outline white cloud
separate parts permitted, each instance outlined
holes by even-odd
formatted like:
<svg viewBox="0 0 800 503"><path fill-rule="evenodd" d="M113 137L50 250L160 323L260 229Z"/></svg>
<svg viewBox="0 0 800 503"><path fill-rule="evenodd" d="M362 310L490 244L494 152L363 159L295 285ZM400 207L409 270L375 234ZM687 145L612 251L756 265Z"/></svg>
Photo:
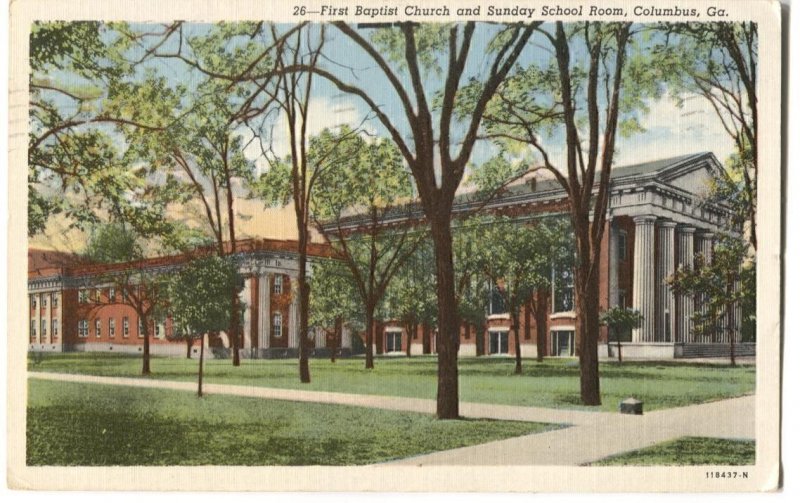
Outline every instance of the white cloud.
<svg viewBox="0 0 800 503"><path fill-rule="evenodd" d="M646 132L627 138L620 138L618 142L616 165L621 165L647 161L706 151L712 151L722 163L735 150L733 139L728 135L713 108L706 100L700 97L686 97L683 107L678 107L673 98L663 95L659 100L650 103L650 112L640 121Z"/></svg>
<svg viewBox="0 0 800 503"><path fill-rule="evenodd" d="M364 118L352 102L344 98L334 99L319 96L310 100L306 134L307 138L318 134L327 128L332 128L345 125L355 128L359 126L368 130L373 135L375 131L367 124L362 124ZM277 157L284 157L290 153L289 129L285 112L280 113L273 115L274 119L269 123L265 125L264 137L262 140L264 149L271 149ZM259 171L267 168L266 162L262 156L262 147L257 140L250 141L254 135L248 130L244 130L243 135L246 143L245 154L249 159L255 159Z"/></svg>

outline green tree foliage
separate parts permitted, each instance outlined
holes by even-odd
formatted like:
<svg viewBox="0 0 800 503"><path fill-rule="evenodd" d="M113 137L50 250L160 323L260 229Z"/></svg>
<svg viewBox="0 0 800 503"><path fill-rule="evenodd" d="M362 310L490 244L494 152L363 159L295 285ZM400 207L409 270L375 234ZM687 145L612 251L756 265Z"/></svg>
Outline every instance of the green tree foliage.
<svg viewBox="0 0 800 503"><path fill-rule="evenodd" d="M408 225L391 227L386 225L386 220L393 217L407 217L413 209L410 200L412 193L411 179L403 165L402 157L396 147L387 140L368 141L358 131L343 127L336 130L326 130L310 140L309 159L314 167L312 181L318 184L309 203L316 226L331 244L336 255L340 257L348 270L357 295L362 302L366 335L366 368L374 368L373 347L376 327L375 316L390 283L398 270L418 246L423 234Z"/></svg>
<svg viewBox="0 0 800 503"><path fill-rule="evenodd" d="M198 396L202 396L202 385L204 344L202 339L209 334L220 332L229 328L234 307L231 295L232 291L238 293L241 288L241 279L233 261L224 257L210 256L193 260L183 267L173 276L169 286L169 307L174 325L174 332L182 337L201 339L201 349L198 370Z"/></svg>
<svg viewBox="0 0 800 503"><path fill-rule="evenodd" d="M381 311L385 319L398 321L403 327L407 336L406 354L411 357L411 350L412 340L417 337L420 327L426 335L436 323L435 271L433 267L433 252L430 241L426 239L416 248L411 256L403 262L390 282L384 298ZM430 352L429 334L422 343L424 352Z"/></svg>
<svg viewBox="0 0 800 503"><path fill-rule="evenodd" d="M642 317L638 310L616 306L605 311L601 316L601 323L607 325L614 339L617 343L617 351L618 361L622 363L622 336L631 330L639 327L641 323Z"/></svg>
<svg viewBox="0 0 800 503"><path fill-rule="evenodd" d="M711 342L720 342L723 334L729 340L731 365L735 367L735 348L737 335L736 310L741 308L744 320L750 318L754 313L743 311L745 307L754 306L755 290L755 264L745 260L748 252L748 244L736 236L718 234L710 262L700 253L696 255L693 269L679 268L668 282L675 293L681 295L692 295L699 299L702 308L695 309L693 320L695 333L699 335L710 335Z"/></svg>
<svg viewBox="0 0 800 503"><path fill-rule="evenodd" d="M658 41L653 51L658 63L656 67L662 74L660 80L669 82L674 97L681 107L690 97L700 97L712 106L721 124L736 145L736 154L729 166L729 178L723 182L734 186L741 203L749 241L753 248L757 247L755 218L757 201L758 153L758 102L757 98L758 66L758 31L756 22L739 22L691 23L673 23L657 25L657 34L653 38Z"/></svg>
<svg viewBox="0 0 800 503"><path fill-rule="evenodd" d="M557 23L536 28L543 41L554 53L554 58L543 58L517 70L500 86L484 112L484 134L504 146L525 145L540 167L556 179L567 195L577 258L574 272L577 325L576 340L581 369L580 391L583 404L600 405L599 371L597 357L599 325L599 287L600 251L605 228L611 172L617 135L633 133L641 129L637 117L646 110L647 99L661 92L652 63L641 39L637 39L630 23ZM557 150L566 154L565 165L554 165L552 142L563 144Z"/></svg>
<svg viewBox="0 0 800 503"><path fill-rule="evenodd" d="M111 208L118 213L147 213L146 205L136 205L134 195L146 190L147 181L139 167L131 163L121 128L132 127L159 130L164 123L132 112L152 109L156 104L171 105L160 101L132 100L124 107L119 105L119 91L136 79L135 64L128 59L133 40L122 35L126 28L125 24L92 22L36 22L31 29L29 140L28 150L29 236L43 231L51 215L61 213L66 216L70 225L81 228L100 222Z"/></svg>
<svg viewBox="0 0 800 503"><path fill-rule="evenodd" d="M101 282L111 284L118 293L121 303L128 305L135 311L141 324L143 341L142 362L142 375L151 374L150 363L150 322L162 316L167 303L167 280L163 273L152 269L145 261L145 242L152 239L138 234L132 226L121 223L112 223L98 226L94 228L85 252L86 258L91 262L110 265L109 271L100 277ZM149 247L153 249L152 242Z"/></svg>
<svg viewBox="0 0 800 503"><path fill-rule="evenodd" d="M321 328L325 331L326 337L338 340L345 328L350 329L351 333L363 329L359 320L365 318L362 311L363 306L358 300L358 295L349 270L340 260L317 260L312 263L312 272L310 282L310 315L309 322L310 326ZM332 348L331 358L335 358L337 348Z"/></svg>

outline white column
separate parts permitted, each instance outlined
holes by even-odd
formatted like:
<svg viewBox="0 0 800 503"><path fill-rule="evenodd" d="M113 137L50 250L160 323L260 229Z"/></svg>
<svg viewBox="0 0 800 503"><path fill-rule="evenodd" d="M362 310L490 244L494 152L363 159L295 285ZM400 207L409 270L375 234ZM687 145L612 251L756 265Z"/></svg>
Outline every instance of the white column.
<svg viewBox="0 0 800 503"><path fill-rule="evenodd" d="M271 292L270 283L271 275L263 274L259 277L258 284L258 297L259 301L258 320L258 348L269 348L269 336L271 328L270 294Z"/></svg>
<svg viewBox="0 0 800 503"><path fill-rule="evenodd" d="M692 317L694 314L694 299L692 295L679 295L676 318L676 342L690 342L694 341ZM682 226L678 228L678 268L686 270L693 270L694 266L694 236L695 228L691 227Z"/></svg>
<svg viewBox="0 0 800 503"><path fill-rule="evenodd" d="M609 226L609 263L608 272L609 289L608 293L609 297L609 307L617 307L619 304L619 288L618 281L619 251L618 247L619 243L619 235L616 223L612 219Z"/></svg>
<svg viewBox="0 0 800 503"><path fill-rule="evenodd" d="M654 277L655 273L654 262L654 238L655 216L641 216L633 218L636 225L634 248L634 263L632 309L638 310L642 316L642 322L639 328L633 330L632 338L633 342L648 342L654 340L655 324L655 284Z"/></svg>
<svg viewBox="0 0 800 503"><path fill-rule="evenodd" d="M658 267L658 301L657 316L658 340L664 342L674 342L674 331L675 303L673 295L667 281L675 273L675 251L674 247L676 222L663 221L658 223L658 238L659 242Z"/></svg>
<svg viewBox="0 0 800 503"><path fill-rule="evenodd" d="M240 294L240 304L244 306L243 317L243 349L250 349L252 345L250 336L251 332L252 318L251 291L251 278L244 278L244 287Z"/></svg>
<svg viewBox="0 0 800 503"><path fill-rule="evenodd" d="M702 231L697 234L698 246L698 251L703 257L705 264L709 264L711 262L713 254L713 243L714 233L706 231ZM712 332L716 332L718 327L716 326L708 328L702 336L701 342L710 343L715 339L715 334ZM699 309L704 313L708 313L707 300L708 300L706 295L700 295L699 300Z"/></svg>
<svg viewBox="0 0 800 503"><path fill-rule="evenodd" d="M299 329L299 286L296 278L289 278L290 285L291 299L288 324L288 348L299 348L298 327Z"/></svg>

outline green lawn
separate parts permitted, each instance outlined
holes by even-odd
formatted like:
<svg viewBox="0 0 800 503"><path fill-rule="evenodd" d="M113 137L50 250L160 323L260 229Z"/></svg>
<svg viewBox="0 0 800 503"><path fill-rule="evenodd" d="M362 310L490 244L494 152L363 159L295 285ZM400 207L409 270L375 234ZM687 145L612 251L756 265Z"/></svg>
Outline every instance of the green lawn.
<svg viewBox="0 0 800 503"><path fill-rule="evenodd" d="M438 421L429 415L335 405L313 404L216 395L199 398L188 392L91 384L63 383L30 379L27 415L27 464L32 465L299 465L343 465L368 464L554 429L558 425L486 420Z"/></svg>
<svg viewBox="0 0 800 503"><path fill-rule="evenodd" d="M594 466L608 466L631 465L645 466L668 465L755 465L755 441L749 440L735 440L699 437L685 437L643 449L614 456L593 463Z"/></svg>
<svg viewBox="0 0 800 503"><path fill-rule="evenodd" d="M206 382L244 385L428 398L435 399L437 369L435 357L391 358L376 358L375 370L364 370L362 358L341 359L334 363L324 359L311 359L312 384L299 384L297 360L244 360L239 368L234 368L228 360L208 360L206 367ZM740 396L755 392L755 366L749 365L732 368L724 365L683 362L609 362L600 364L603 410L617 410L619 401L633 395L645 402L645 411L687 405ZM522 377L513 374L513 358L460 358L460 397L463 401L558 408L582 408L579 397L579 371L576 359L547 359L541 363L531 360L524 360ZM40 362L29 359L29 370L63 372L108 376L139 376L141 357L95 353L46 354ZM154 358L152 362L152 378L184 381L196 379L197 361L180 358Z"/></svg>

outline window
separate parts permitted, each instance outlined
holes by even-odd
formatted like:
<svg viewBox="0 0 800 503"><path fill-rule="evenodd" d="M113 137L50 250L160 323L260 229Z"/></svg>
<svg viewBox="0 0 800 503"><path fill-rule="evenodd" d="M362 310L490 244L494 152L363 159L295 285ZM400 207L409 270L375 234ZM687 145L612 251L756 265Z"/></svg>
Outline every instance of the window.
<svg viewBox="0 0 800 503"><path fill-rule="evenodd" d="M399 331L387 331L385 335L386 335L386 352L398 352L402 351L402 333Z"/></svg>
<svg viewBox="0 0 800 503"><path fill-rule="evenodd" d="M504 314L508 312L503 295L497 285L493 285L491 289L489 303L489 315L495 315Z"/></svg>
<svg viewBox="0 0 800 503"><path fill-rule="evenodd" d="M82 338L84 338L88 337L88 321L85 319L81 319L83 320L79 320L78 327L78 336Z"/></svg>
<svg viewBox="0 0 800 503"><path fill-rule="evenodd" d="M508 331L489 331L489 354L508 354Z"/></svg>
<svg viewBox="0 0 800 503"><path fill-rule="evenodd" d="M58 294L53 294L52 297L52 306L53 308L57 308L58 306L59 298Z"/></svg>
<svg viewBox="0 0 800 503"><path fill-rule="evenodd" d="M102 337L101 336L102 329L101 328L101 320L96 318L95 323L95 336L98 338Z"/></svg>
<svg viewBox="0 0 800 503"><path fill-rule="evenodd" d="M53 336L57 336L58 334L58 325L59 327L58 320L53 319L55 320L52 320L52 328L51 335Z"/></svg>
<svg viewBox="0 0 800 503"><path fill-rule="evenodd" d="M564 267L562 268L555 268L553 274L553 312L557 313L562 312L569 312L574 310L574 285L573 272L571 267Z"/></svg>
<svg viewBox="0 0 800 503"><path fill-rule="evenodd" d="M129 336L129 319L127 316L123 317L123 338L128 338Z"/></svg>
<svg viewBox="0 0 800 503"><path fill-rule="evenodd" d="M116 299L116 292L114 287L110 287L108 291L108 301L112 303L114 303Z"/></svg>
<svg viewBox="0 0 800 503"><path fill-rule="evenodd" d="M48 295L46 294L42 294L41 299L41 306L42 308L46 308L47 306L47 299Z"/></svg>
<svg viewBox="0 0 800 503"><path fill-rule="evenodd" d="M95 289L94 293L95 295L95 302L100 303L101 301L101 290L99 289Z"/></svg>
<svg viewBox="0 0 800 503"><path fill-rule="evenodd" d="M36 335L36 324L35 320L31 320L30 323L30 335L33 337L37 336Z"/></svg>
<svg viewBox="0 0 800 503"><path fill-rule="evenodd" d="M272 337L278 338L282 337L282 317L281 313L274 313L272 321Z"/></svg>
<svg viewBox="0 0 800 503"><path fill-rule="evenodd" d="M617 239L617 244L618 262L623 262L627 260L627 232L620 230Z"/></svg>
<svg viewBox="0 0 800 503"><path fill-rule="evenodd" d="M283 276L281 275L276 275L274 278L273 290L273 294L282 294L283 292Z"/></svg>
<svg viewBox="0 0 800 503"><path fill-rule="evenodd" d="M559 330L557 331L552 331L551 336L552 340L551 351L552 356L574 356L574 330Z"/></svg>
<svg viewBox="0 0 800 503"><path fill-rule="evenodd" d="M116 326L115 319L113 318L109 318L108 323L108 334L109 338L111 338L115 337L115 330Z"/></svg>
<svg viewBox="0 0 800 503"><path fill-rule="evenodd" d="M80 289L82 290L79 290L78 297L79 303L87 303L88 301L88 291L84 289Z"/></svg>
<svg viewBox="0 0 800 503"><path fill-rule="evenodd" d="M154 326L154 334L155 338L163 338L164 332L162 323L155 323Z"/></svg>
<svg viewBox="0 0 800 503"><path fill-rule="evenodd" d="M37 297L36 295L32 295L30 296L31 302L31 309L35 309L37 306Z"/></svg>
<svg viewBox="0 0 800 503"><path fill-rule="evenodd" d="M46 336L47 334L47 321L43 319L41 321L41 334L42 336Z"/></svg>
<svg viewBox="0 0 800 503"><path fill-rule="evenodd" d="M140 318L138 321L137 332L138 339L139 338L143 338L144 336L144 331L142 321Z"/></svg>

